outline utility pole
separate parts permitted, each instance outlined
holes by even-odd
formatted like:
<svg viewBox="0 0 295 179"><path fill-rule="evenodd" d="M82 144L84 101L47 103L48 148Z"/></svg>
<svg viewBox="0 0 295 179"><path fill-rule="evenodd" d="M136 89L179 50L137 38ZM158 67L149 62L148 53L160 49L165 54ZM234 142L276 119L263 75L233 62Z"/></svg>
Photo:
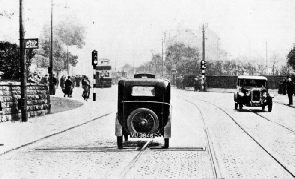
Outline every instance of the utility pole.
<svg viewBox="0 0 295 179"><path fill-rule="evenodd" d="M25 45L25 41L24 37L25 35L23 17L23 0L20 0L20 5L19 9L20 13L19 19L20 29L20 53L21 71L22 75L21 76L21 98L19 101L19 106L21 109L21 121L23 122L27 122L28 118L27 111L27 77L26 62Z"/></svg>
<svg viewBox="0 0 295 179"><path fill-rule="evenodd" d="M164 38L162 38L162 79L163 77L163 69L164 57L163 48L163 44Z"/></svg>
<svg viewBox="0 0 295 179"><path fill-rule="evenodd" d="M268 65L267 52L267 40L265 43L265 49L266 53L265 51L266 55L265 53L266 67L266 75L268 75Z"/></svg>
<svg viewBox="0 0 295 179"><path fill-rule="evenodd" d="M53 0L51 0L51 34L50 47L51 45L50 50L50 62L48 70L49 76L49 94L52 95L53 95L54 88L53 83L53 72L52 74L53 68Z"/></svg>

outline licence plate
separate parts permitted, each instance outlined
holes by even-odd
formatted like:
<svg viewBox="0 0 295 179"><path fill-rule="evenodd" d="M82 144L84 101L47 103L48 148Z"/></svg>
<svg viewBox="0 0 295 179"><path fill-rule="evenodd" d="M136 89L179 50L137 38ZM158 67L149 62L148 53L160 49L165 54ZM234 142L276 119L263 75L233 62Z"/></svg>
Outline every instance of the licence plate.
<svg viewBox="0 0 295 179"><path fill-rule="evenodd" d="M151 133L153 134L148 133L134 132L135 133L130 133L130 137L133 138L153 138L157 136L157 134Z"/></svg>

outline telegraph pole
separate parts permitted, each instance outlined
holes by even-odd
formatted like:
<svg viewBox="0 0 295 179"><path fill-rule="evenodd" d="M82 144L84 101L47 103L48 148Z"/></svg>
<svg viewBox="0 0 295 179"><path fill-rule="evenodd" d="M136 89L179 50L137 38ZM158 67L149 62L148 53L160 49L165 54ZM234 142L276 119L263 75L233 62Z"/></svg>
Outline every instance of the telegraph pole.
<svg viewBox="0 0 295 179"><path fill-rule="evenodd" d="M267 40L265 43L265 47L266 55L265 53L266 67L266 75L268 75L268 63L267 50Z"/></svg>
<svg viewBox="0 0 295 179"><path fill-rule="evenodd" d="M21 76L21 99L17 102L21 103L18 105L21 109L21 121L23 122L27 122L28 118L27 111L27 76L26 63L25 44L25 40L24 38L25 34L24 30L23 13L23 0L20 0L20 4L19 8L20 14L19 18L20 30L20 53L21 71L22 75Z"/></svg>
<svg viewBox="0 0 295 179"><path fill-rule="evenodd" d="M53 0L51 0L51 38L50 47L51 45L50 50L50 62L48 70L49 76L49 94L52 95L53 95L54 88L53 83L53 72L52 74L53 68Z"/></svg>

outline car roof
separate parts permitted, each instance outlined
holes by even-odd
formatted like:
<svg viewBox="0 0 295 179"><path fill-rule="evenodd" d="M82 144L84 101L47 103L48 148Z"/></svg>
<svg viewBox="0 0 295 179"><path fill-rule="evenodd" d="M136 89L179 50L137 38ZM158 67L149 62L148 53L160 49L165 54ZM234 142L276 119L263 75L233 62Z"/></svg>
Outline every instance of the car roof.
<svg viewBox="0 0 295 179"><path fill-rule="evenodd" d="M237 77L239 78L237 79L250 79L263 80L268 80L266 77L262 76L246 76L242 75Z"/></svg>
<svg viewBox="0 0 295 179"><path fill-rule="evenodd" d="M168 81L169 83L169 80L162 79L148 78L126 78L128 79L123 79L123 81L128 82L134 83L139 82L144 82L151 83L149 82L160 83L166 82Z"/></svg>

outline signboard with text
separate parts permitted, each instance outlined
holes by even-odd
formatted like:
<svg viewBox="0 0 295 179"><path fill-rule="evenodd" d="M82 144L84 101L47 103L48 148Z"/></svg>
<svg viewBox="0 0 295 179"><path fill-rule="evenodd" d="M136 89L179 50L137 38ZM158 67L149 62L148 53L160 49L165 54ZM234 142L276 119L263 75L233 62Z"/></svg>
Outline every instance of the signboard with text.
<svg viewBox="0 0 295 179"><path fill-rule="evenodd" d="M25 48L28 49L35 49L39 48L38 38L34 38L32 39L25 39Z"/></svg>

